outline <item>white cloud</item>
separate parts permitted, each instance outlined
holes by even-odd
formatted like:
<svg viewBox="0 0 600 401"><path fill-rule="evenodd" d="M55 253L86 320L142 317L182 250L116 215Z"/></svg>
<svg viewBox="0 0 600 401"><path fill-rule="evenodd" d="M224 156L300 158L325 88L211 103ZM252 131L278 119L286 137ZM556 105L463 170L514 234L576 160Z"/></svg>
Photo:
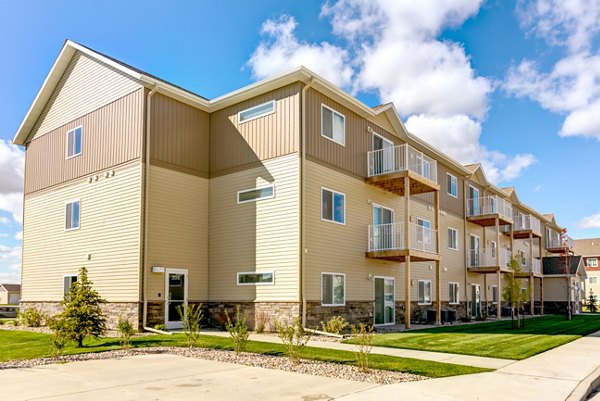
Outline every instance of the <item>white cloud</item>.
<svg viewBox="0 0 600 401"><path fill-rule="evenodd" d="M534 190L535 192L539 192L542 188L542 185L539 185L539 184L535 186Z"/></svg>
<svg viewBox="0 0 600 401"><path fill-rule="evenodd" d="M13 271L9 272L0 272L0 283L12 284L16 284L20 283L20 272L18 271Z"/></svg>
<svg viewBox="0 0 600 401"><path fill-rule="evenodd" d="M585 217L582 219L577 223L577 227L583 229L600 229L600 212L595 214Z"/></svg>
<svg viewBox="0 0 600 401"><path fill-rule="evenodd" d="M17 240L22 241L23 237L23 231L18 231L20 232L15 233L14 238Z"/></svg>
<svg viewBox="0 0 600 401"><path fill-rule="evenodd" d="M11 213L15 221L22 223L23 181L24 183L24 152L14 145L4 140L0 140L0 210ZM6 224L3 220L2 223Z"/></svg>
<svg viewBox="0 0 600 401"><path fill-rule="evenodd" d="M7 225L11 224L10 223L10 219L6 218L8 217L1 216L0 219L0 224Z"/></svg>

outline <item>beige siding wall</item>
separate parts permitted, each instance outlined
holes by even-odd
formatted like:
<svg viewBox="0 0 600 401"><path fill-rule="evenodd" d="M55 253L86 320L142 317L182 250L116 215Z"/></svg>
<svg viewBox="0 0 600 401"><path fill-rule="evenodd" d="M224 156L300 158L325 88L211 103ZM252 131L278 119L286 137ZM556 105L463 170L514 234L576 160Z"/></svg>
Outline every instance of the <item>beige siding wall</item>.
<svg viewBox="0 0 600 401"><path fill-rule="evenodd" d="M114 166L119 165L140 157L141 149L141 137L143 130L143 106L144 98L143 90L140 89L87 114L78 116L72 120L44 135L38 136L28 144L26 155L25 184L25 193L31 193ZM79 156L66 159L66 134L69 130L82 126L82 152Z"/></svg>
<svg viewBox="0 0 600 401"><path fill-rule="evenodd" d="M215 112L210 114L210 128L211 132L210 149L210 167L211 175L220 175L229 170L252 164L258 165L261 160L266 160L297 152L299 148L300 126L300 84L293 84L287 86ZM238 112L275 99L275 113L242 123L238 123Z"/></svg>
<svg viewBox="0 0 600 401"><path fill-rule="evenodd" d="M440 217L440 250L442 273L442 300L449 300L449 295L448 282L455 282L459 283L459 295L461 303L467 300L467 294L465 290L465 271L466 267L464 257L465 253L464 232L464 223L462 217L443 211ZM458 230L458 250L448 248L448 228L452 228Z"/></svg>
<svg viewBox="0 0 600 401"><path fill-rule="evenodd" d="M553 277L545 276L544 281L544 301L548 301L567 302L567 281L566 277Z"/></svg>
<svg viewBox="0 0 600 401"><path fill-rule="evenodd" d="M150 173L149 218L148 227L148 263L147 270L148 300L164 300L165 288L165 275L161 273L150 272L152 266L162 266L168 268L188 269L188 298L193 301L206 301L208 297L208 212L209 186L208 179L167 169L151 166Z"/></svg>
<svg viewBox="0 0 600 401"><path fill-rule="evenodd" d="M53 190L25 196L24 215L22 293L22 301L60 301L63 296L63 274L77 274L80 267L86 266L94 286L109 302L135 302L139 300L140 228L141 166L135 162L114 170L116 175L108 178L101 177L96 181L89 183L87 177L76 180ZM81 202L80 229L65 232L65 203L77 199Z"/></svg>
<svg viewBox="0 0 600 401"><path fill-rule="evenodd" d="M459 174L438 161L438 182L440 186L440 208L459 216L464 216L465 195L464 194L464 179ZM456 177L457 177L457 197L448 194L447 177L448 173Z"/></svg>
<svg viewBox="0 0 600 401"><path fill-rule="evenodd" d="M62 77L35 125L31 134L31 138L36 138L49 132L122 97L141 88L141 85L119 71L77 51L73 57L70 64Z"/></svg>
<svg viewBox="0 0 600 401"><path fill-rule="evenodd" d="M209 297L211 301L298 301L299 266L298 261L299 237L299 201L298 197L299 175L299 161L297 153L287 156L265 161L260 166L210 179L209 240L209 263L211 267L209 275ZM275 184L275 198L237 204L237 191L263 186ZM275 271L275 285L237 286L237 272L268 272Z"/></svg>
<svg viewBox="0 0 600 401"><path fill-rule="evenodd" d="M585 292L586 300L589 296L590 292L590 290L594 292L592 293L600 298L600 271L594 270L595 271L589 270L587 272L588 279L585 280L585 288L586 294ZM596 277L596 283L594 284L590 284L590 282L589 278L591 278L592 277Z"/></svg>

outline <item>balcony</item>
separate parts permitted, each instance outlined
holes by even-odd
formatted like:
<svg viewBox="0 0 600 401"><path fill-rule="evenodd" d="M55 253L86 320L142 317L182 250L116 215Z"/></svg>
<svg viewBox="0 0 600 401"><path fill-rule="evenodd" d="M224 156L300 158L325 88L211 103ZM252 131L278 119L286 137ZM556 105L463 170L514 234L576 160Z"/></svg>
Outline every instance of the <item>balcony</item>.
<svg viewBox="0 0 600 401"><path fill-rule="evenodd" d="M410 243L407 248L404 226L404 223L388 223L390 224L369 225L368 230L368 250L365 255L370 258L396 261L401 262L405 262L407 257L412 261L430 261L439 260L439 256L437 253L437 234L436 230L410 223Z"/></svg>
<svg viewBox="0 0 600 401"><path fill-rule="evenodd" d="M563 254L570 251L573 246L573 240L568 236L563 240L558 232L552 230L548 230L546 238L546 251L557 254Z"/></svg>
<svg viewBox="0 0 600 401"><path fill-rule="evenodd" d="M489 226L494 226L496 218L498 218L500 227L501 226L513 223L512 206L509 202L501 198L494 196L484 196L486 197L471 198L467 200L467 220L479 225L486 227Z"/></svg>
<svg viewBox="0 0 600 401"><path fill-rule="evenodd" d="M438 191L440 187L437 183L437 161L427 156L408 145L401 145L368 152L367 156L368 166L368 177L366 181L370 184L403 197L406 191L404 178L408 176L410 189L410 194L417 194Z"/></svg>
<svg viewBox="0 0 600 401"><path fill-rule="evenodd" d="M530 263L528 258L527 257L521 265L521 273L523 273L519 276L526 277L527 277L531 275L535 276L539 276L538 277L542 275L541 268L541 263L540 259L534 258L532 264Z"/></svg>
<svg viewBox="0 0 600 401"><path fill-rule="evenodd" d="M518 214L514 217L513 232L513 238L518 239L522 239L529 238L530 234L534 238L541 238L541 225L540 220L533 216L529 215Z"/></svg>
<svg viewBox="0 0 600 401"><path fill-rule="evenodd" d="M512 253L506 249L488 248L483 249L472 249L469 251L468 266L467 265L469 271L481 273L494 273L498 271L509 271L510 262L512 255Z"/></svg>

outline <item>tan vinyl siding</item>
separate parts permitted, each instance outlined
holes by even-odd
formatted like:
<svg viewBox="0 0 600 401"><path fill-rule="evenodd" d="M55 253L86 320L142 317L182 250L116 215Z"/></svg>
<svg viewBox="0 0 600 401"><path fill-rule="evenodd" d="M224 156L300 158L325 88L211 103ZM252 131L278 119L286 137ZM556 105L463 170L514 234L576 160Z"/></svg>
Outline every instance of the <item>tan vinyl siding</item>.
<svg viewBox="0 0 600 401"><path fill-rule="evenodd" d="M258 167L210 179L209 250L209 263L211 267L209 275L209 297L211 301L298 301L298 293L299 201L298 196L299 174L299 161L297 154L268 160ZM275 271L275 285L241 286L236 285L237 272L255 272ZM275 198L237 204L237 191L263 186L275 184Z"/></svg>
<svg viewBox="0 0 600 401"><path fill-rule="evenodd" d="M543 291L544 295L544 301L549 302L555 301L556 302L567 302L568 298L567 285L568 285L566 277L554 277L544 276L544 287Z"/></svg>
<svg viewBox="0 0 600 401"><path fill-rule="evenodd" d="M442 287L442 300L447 301L449 296L448 291L448 282L457 282L459 285L459 292L460 301L463 302L466 300L465 284L465 262L464 257L465 253L464 232L463 219L452 214L443 212L440 216L440 247L441 265L442 271L441 275ZM448 244L448 227L458 230L458 250L449 249Z"/></svg>
<svg viewBox="0 0 600 401"><path fill-rule="evenodd" d="M114 68L104 64L77 51L71 61L31 132L30 138L36 138L68 123L81 116L91 112L142 87L139 83Z"/></svg>
<svg viewBox="0 0 600 401"><path fill-rule="evenodd" d="M292 84L215 112L210 115L211 138L210 143L210 168L211 174L218 174L228 170L297 152L299 148L300 128L300 84ZM242 123L238 123L238 112L275 99L275 112L271 114Z"/></svg>
<svg viewBox="0 0 600 401"><path fill-rule="evenodd" d="M438 167L438 182L440 186L440 209L447 211L459 216L464 216L464 206L465 202L464 187L464 179L457 173L438 161L437 165ZM448 194L447 179L447 174L449 173L457 178L457 196L456 198Z"/></svg>
<svg viewBox="0 0 600 401"><path fill-rule="evenodd" d="M138 302L139 286L141 168L138 163L132 163L115 170L115 176L107 178L102 177L91 183L84 177L59 188L26 196L24 205L23 264L22 284L24 301L60 301L63 296L63 274L77 274L80 267L86 266L95 289L109 301ZM65 203L79 198L81 204L80 229L65 232Z"/></svg>
<svg viewBox="0 0 600 401"><path fill-rule="evenodd" d="M151 166L150 173L150 186L149 207L147 284L149 300L164 300L164 292L165 274L150 272L152 266L159 266L170 268L188 269L188 298L193 301L206 301L208 297L208 179L182 173L167 169Z"/></svg>
<svg viewBox="0 0 600 401"><path fill-rule="evenodd" d="M209 166L209 114L161 94L154 94L151 100L151 161L160 163L161 167L174 168L180 167L191 173L208 176Z"/></svg>
<svg viewBox="0 0 600 401"><path fill-rule="evenodd" d="M77 118L43 136L39 136L28 144L26 155L25 182L25 193L31 193L74 179L122 164L140 157L140 146L143 129L143 89L132 93L83 116ZM82 155L67 159L66 154L67 131L82 126Z"/></svg>

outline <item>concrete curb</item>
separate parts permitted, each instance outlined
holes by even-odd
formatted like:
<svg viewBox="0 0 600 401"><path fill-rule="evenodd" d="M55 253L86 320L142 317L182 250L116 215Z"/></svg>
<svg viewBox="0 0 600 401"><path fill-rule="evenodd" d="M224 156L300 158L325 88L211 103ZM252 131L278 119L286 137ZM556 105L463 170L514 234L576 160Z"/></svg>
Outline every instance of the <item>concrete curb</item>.
<svg viewBox="0 0 600 401"><path fill-rule="evenodd" d="M579 383L566 400L567 401L585 401L594 389L600 385L600 366L593 371L583 380Z"/></svg>

